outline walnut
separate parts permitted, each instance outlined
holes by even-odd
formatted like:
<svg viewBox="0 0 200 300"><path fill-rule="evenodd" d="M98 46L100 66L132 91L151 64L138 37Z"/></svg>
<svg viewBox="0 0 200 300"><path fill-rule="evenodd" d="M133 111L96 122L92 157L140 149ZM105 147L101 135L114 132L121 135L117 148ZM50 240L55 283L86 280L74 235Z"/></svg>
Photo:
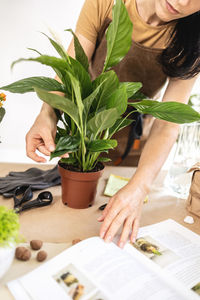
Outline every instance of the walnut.
<svg viewBox="0 0 200 300"><path fill-rule="evenodd" d="M31 255L31 251L28 249L24 247L17 247L15 253L15 257L19 260L26 261L30 259Z"/></svg>
<svg viewBox="0 0 200 300"><path fill-rule="evenodd" d="M74 245L82 241L80 240L82 239L75 239L73 240L72 241L72 245Z"/></svg>
<svg viewBox="0 0 200 300"><path fill-rule="evenodd" d="M45 260L47 257L47 253L44 251L42 250L37 253L37 258L36 256L37 261L41 262Z"/></svg>
<svg viewBox="0 0 200 300"><path fill-rule="evenodd" d="M41 248L43 244L44 243L40 240L32 240L31 242L30 240L30 245L33 250L37 250L41 249Z"/></svg>

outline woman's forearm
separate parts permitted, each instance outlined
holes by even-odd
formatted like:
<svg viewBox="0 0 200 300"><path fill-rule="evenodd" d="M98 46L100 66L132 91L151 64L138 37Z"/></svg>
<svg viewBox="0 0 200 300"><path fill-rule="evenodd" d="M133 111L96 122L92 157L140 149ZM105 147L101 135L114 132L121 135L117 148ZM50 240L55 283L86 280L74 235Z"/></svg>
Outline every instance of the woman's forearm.
<svg viewBox="0 0 200 300"><path fill-rule="evenodd" d="M136 172L129 183L134 185L138 183L140 185L142 184L143 188L147 193L150 189L152 183L159 172L162 166L167 158L170 151L177 137L179 129L179 125L159 120L155 120L151 130L150 134L142 152Z"/></svg>

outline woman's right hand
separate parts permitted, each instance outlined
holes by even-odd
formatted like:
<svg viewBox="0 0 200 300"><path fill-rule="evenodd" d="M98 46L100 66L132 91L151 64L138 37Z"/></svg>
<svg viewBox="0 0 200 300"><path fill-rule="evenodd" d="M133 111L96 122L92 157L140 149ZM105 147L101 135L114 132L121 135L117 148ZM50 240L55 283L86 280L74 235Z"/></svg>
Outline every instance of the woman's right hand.
<svg viewBox="0 0 200 300"><path fill-rule="evenodd" d="M37 162L46 162L45 158L36 154L36 150L47 156L50 156L50 153L55 150L55 145L54 141L56 133L56 129L57 119L55 113L52 111L51 113L44 110L42 110L36 119L33 125L29 131L26 136L26 150L27 156Z"/></svg>

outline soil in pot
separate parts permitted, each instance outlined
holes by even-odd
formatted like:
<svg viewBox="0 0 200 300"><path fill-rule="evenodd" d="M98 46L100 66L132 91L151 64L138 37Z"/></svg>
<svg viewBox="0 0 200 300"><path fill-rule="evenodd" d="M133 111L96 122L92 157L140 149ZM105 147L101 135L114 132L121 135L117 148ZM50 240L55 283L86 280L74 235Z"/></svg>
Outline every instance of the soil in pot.
<svg viewBox="0 0 200 300"><path fill-rule="evenodd" d="M59 162L58 166L59 172L61 176L62 200L65 205L72 208L81 209L90 207L93 203L95 198L98 181L103 172L104 166L99 163L95 169L89 172L83 172L75 171L74 167Z"/></svg>

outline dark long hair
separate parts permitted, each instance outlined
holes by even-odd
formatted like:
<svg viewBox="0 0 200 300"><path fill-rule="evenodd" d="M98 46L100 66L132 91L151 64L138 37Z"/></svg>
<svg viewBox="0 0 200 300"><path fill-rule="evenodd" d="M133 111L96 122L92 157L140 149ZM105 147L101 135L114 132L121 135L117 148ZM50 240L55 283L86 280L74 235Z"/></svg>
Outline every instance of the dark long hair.
<svg viewBox="0 0 200 300"><path fill-rule="evenodd" d="M200 72L200 11L187 17L178 19L176 24L171 34L167 48L164 50L159 58L159 62L162 64L164 73L170 77L175 77L179 78L184 79L192 78Z"/></svg>

